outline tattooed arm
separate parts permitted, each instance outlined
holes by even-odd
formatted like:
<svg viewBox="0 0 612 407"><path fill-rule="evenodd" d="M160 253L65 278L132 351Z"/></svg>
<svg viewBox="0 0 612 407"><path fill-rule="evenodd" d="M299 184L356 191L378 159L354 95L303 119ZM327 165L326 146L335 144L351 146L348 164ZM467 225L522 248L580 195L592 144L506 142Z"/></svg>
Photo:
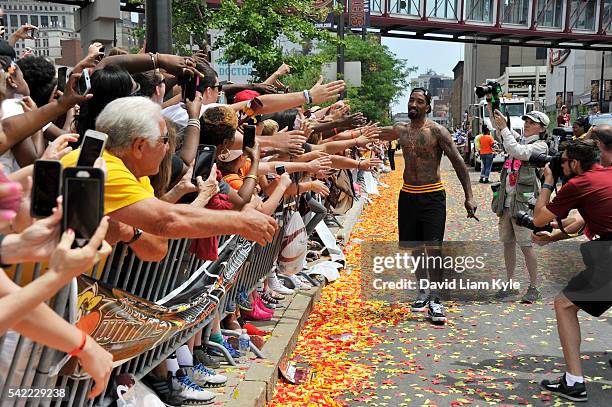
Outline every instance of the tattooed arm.
<svg viewBox="0 0 612 407"><path fill-rule="evenodd" d="M465 207L469 217L473 217L476 210L476 205L473 196L468 170L449 132L443 127L439 125L434 125L431 129L432 134L436 136L439 145L450 160L461 183L465 194Z"/></svg>

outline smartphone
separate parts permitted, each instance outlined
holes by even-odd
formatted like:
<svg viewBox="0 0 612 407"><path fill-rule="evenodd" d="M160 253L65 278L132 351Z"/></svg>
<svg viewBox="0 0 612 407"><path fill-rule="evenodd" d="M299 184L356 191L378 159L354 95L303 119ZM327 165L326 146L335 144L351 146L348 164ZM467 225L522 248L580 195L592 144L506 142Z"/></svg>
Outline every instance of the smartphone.
<svg viewBox="0 0 612 407"><path fill-rule="evenodd" d="M104 174L102 170L98 168L86 167L74 167L64 169L62 178L63 202L62 232L70 228L75 231L75 240L72 247L82 247L86 245L95 232L104 214Z"/></svg>
<svg viewBox="0 0 612 407"><path fill-rule="evenodd" d="M78 92L82 95L86 95L91 89L91 81L88 69L84 69L82 72L80 79L79 77L78 88Z"/></svg>
<svg viewBox="0 0 612 407"><path fill-rule="evenodd" d="M68 68L66 67L60 67L58 70L58 81L57 88L59 91L64 92L67 81Z"/></svg>
<svg viewBox="0 0 612 407"><path fill-rule="evenodd" d="M31 203L31 216L34 218L43 218L51 216L57 204L57 199L60 195L61 187L61 183L62 165L60 161L54 160L36 160L34 164Z"/></svg>
<svg viewBox="0 0 612 407"><path fill-rule="evenodd" d="M108 136L104 133L92 130L86 130L82 143L81 143L79 156L77 162L77 166L82 167L93 167L94 164L97 158L101 156L104 150Z"/></svg>
<svg viewBox="0 0 612 407"><path fill-rule="evenodd" d="M275 168L277 175L281 176L283 174L286 172L284 165L276 165Z"/></svg>
<svg viewBox="0 0 612 407"><path fill-rule="evenodd" d="M256 126L252 125L246 125L245 127L244 125L243 144L242 149L244 150L247 148L253 148L255 144L256 128Z"/></svg>
<svg viewBox="0 0 612 407"><path fill-rule="evenodd" d="M105 48L103 45L99 50L98 52L101 53L100 55L96 57L97 62L98 61L102 61L102 60L105 56Z"/></svg>
<svg viewBox="0 0 612 407"><path fill-rule="evenodd" d="M184 101L188 100L193 101L195 98L197 89L200 83L200 76L192 75L194 76L186 76L181 79L180 85L182 89L182 100Z"/></svg>
<svg viewBox="0 0 612 407"><path fill-rule="evenodd" d="M29 36L33 39L36 39L35 33L36 35L37 28L32 28L28 29L28 31Z"/></svg>
<svg viewBox="0 0 612 407"><path fill-rule="evenodd" d="M212 167L215 161L216 153L216 147L211 145L199 145L197 150L194 168L192 178L192 184L197 185L196 177L201 176L204 180L209 177Z"/></svg>

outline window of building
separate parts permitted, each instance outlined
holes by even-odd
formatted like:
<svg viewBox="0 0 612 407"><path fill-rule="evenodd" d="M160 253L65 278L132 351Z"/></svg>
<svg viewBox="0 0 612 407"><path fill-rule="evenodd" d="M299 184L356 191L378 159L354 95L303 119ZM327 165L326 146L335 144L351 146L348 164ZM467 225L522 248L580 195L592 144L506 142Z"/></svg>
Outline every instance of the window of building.
<svg viewBox="0 0 612 407"><path fill-rule="evenodd" d="M66 21L66 16L62 16L62 27L66 28L65 27L67 26Z"/></svg>
<svg viewBox="0 0 612 407"><path fill-rule="evenodd" d="M38 26L39 24L39 19L37 15L31 15L30 17L30 21L32 25Z"/></svg>
<svg viewBox="0 0 612 407"><path fill-rule="evenodd" d="M58 16L51 16L50 21L51 27L58 27Z"/></svg>
<svg viewBox="0 0 612 407"><path fill-rule="evenodd" d="M10 22L10 26L13 27L18 27L18 16L16 15L11 14L9 17Z"/></svg>
<svg viewBox="0 0 612 407"><path fill-rule="evenodd" d="M48 16L42 16L41 15L40 20L41 27L48 27L49 25L49 21Z"/></svg>
<svg viewBox="0 0 612 407"><path fill-rule="evenodd" d="M26 15L20 15L20 24L23 25L28 24L28 16Z"/></svg>
<svg viewBox="0 0 612 407"><path fill-rule="evenodd" d="M547 48L542 47L538 47L537 49L536 47L536 59L541 60L546 60L547 58Z"/></svg>

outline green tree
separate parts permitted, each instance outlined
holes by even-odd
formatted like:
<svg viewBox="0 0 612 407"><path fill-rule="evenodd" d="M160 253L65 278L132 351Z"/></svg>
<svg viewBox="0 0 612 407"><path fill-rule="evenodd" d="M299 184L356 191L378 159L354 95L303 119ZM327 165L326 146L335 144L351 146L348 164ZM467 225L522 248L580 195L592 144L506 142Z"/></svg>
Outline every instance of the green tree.
<svg viewBox="0 0 612 407"><path fill-rule="evenodd" d="M213 45L214 49L224 48L224 61L231 63L236 62L247 63L252 62L257 71L259 80L263 80L275 71L284 61L299 71L305 68L305 61L298 53L291 55L285 55L278 39L285 37L294 44L307 43L313 40L334 41L330 33L323 29L316 28L314 23L323 20L326 11L314 8L315 0L244 0L239 4L234 0L223 0L218 10L214 13L213 22L214 27L223 30L222 34Z"/></svg>
<svg viewBox="0 0 612 407"><path fill-rule="evenodd" d="M389 105L398 98L409 84L409 75L416 71L416 67L410 67L405 60L398 59L386 46L380 44L376 36L370 35L364 42L359 35L345 35L345 61L361 61L361 87L350 87L347 92L347 98L354 111L362 111L367 118L385 125L393 122L388 116ZM336 45L328 44L322 46L320 54L315 57L305 57L307 68L303 71L292 75L286 79L284 83L294 89L302 89L310 87L318 77L321 71L321 65L325 62L336 62Z"/></svg>

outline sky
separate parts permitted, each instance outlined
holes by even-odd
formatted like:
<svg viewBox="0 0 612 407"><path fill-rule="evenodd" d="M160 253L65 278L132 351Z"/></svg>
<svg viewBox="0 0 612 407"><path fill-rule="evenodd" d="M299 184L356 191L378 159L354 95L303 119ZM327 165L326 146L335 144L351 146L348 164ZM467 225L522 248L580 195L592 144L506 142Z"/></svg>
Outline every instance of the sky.
<svg viewBox="0 0 612 407"><path fill-rule="evenodd" d="M418 66L418 71L410 77L417 77L419 74L424 73L431 69L442 75L442 74L453 77L452 70L459 60L463 60L464 44L460 43L407 39L388 38L383 37L381 42L385 45L400 59L405 59L408 66ZM392 113L406 112L409 94L407 90L392 107Z"/></svg>

